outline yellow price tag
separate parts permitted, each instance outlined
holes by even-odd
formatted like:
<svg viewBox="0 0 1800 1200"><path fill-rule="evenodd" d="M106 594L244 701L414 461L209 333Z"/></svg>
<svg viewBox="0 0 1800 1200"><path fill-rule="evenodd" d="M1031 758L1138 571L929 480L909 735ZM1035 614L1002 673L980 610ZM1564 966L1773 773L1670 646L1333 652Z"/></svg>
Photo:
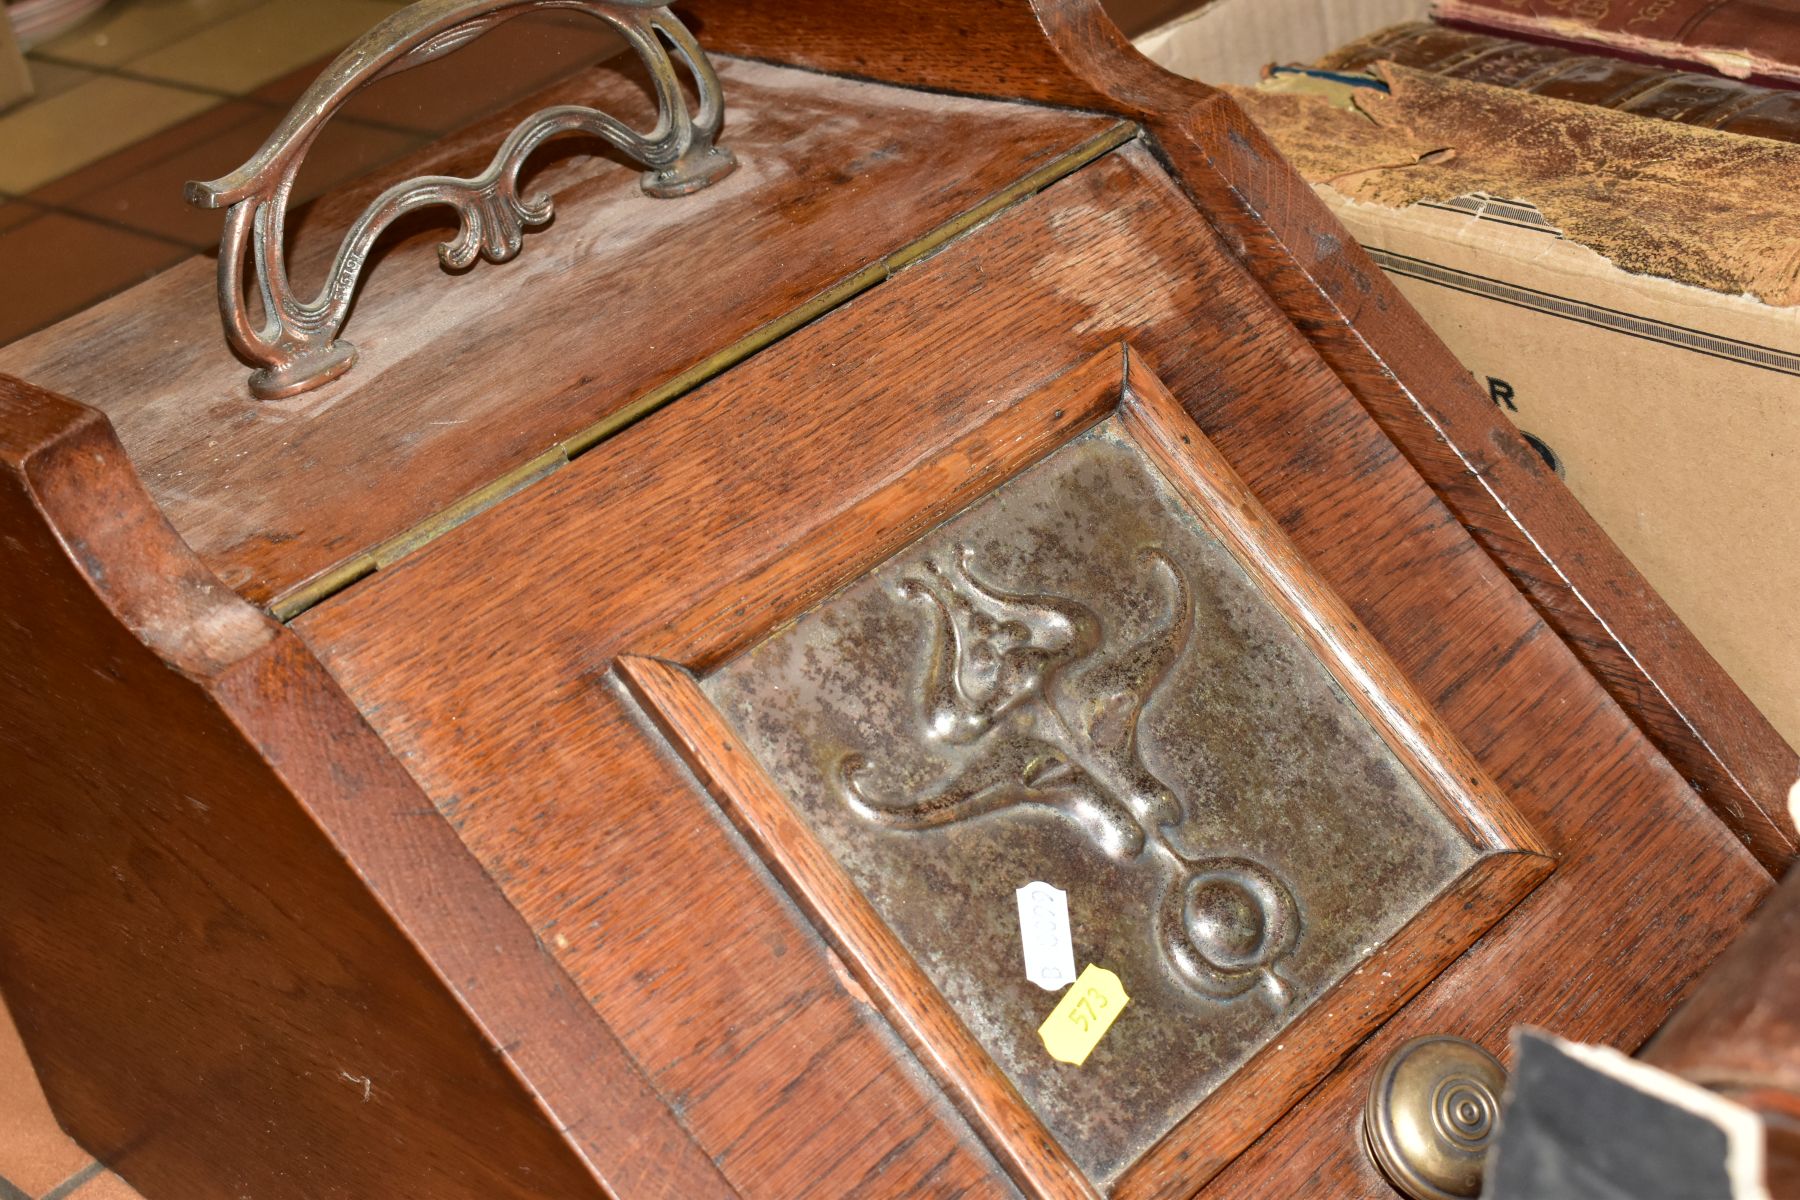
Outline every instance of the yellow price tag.
<svg viewBox="0 0 1800 1200"><path fill-rule="evenodd" d="M1129 1000L1117 975L1097 965L1089 964L1040 1027L1039 1033L1050 1055L1059 1061L1079 1066L1083 1064L1102 1037L1116 1020Z"/></svg>

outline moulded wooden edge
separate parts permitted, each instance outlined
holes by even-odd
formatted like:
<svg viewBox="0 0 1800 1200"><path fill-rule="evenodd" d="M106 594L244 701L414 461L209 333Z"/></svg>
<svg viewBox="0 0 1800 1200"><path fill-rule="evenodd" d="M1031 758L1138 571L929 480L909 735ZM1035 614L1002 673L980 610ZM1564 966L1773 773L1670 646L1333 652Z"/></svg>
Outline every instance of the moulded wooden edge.
<svg viewBox="0 0 1800 1200"><path fill-rule="evenodd" d="M621 655L614 663L623 681L709 791L727 802L721 806L795 897L911 1049L928 1068L1017 1181L1045 1200L1096 1200L1100 1196L941 997L912 956L830 854L819 843L701 690L695 677L680 666L655 659Z"/></svg>
<svg viewBox="0 0 1800 1200"><path fill-rule="evenodd" d="M1487 851L1355 969L1314 1002L1306 1012L1227 1079L1121 1177L1111 1193L1112 1200L1186 1200L1271 1127L1348 1056L1369 1032L1401 1008L1550 874L1553 860L1529 851Z"/></svg>
<svg viewBox="0 0 1800 1200"><path fill-rule="evenodd" d="M1126 351L1116 345L968 431L949 446L927 448L898 475L749 578L731 582L637 640L613 665L628 689L836 949L882 1012L1013 1176L1048 1200L1093 1200L1097 1193L954 1014L860 892L805 827L754 759L735 747L735 738L689 673L709 670L996 486L1100 421L1116 408L1124 380Z"/></svg>
<svg viewBox="0 0 1800 1200"><path fill-rule="evenodd" d="M1094 1196L1093 1185L1054 1140L856 886L817 839L703 692L697 678L1102 419L1114 415L1180 497L1281 611L1474 851L1477 859L1352 973L1339 981L1125 1171L1108 1192L1116 1200L1173 1200L1190 1195L1264 1132L1360 1042L1541 882L1555 866L1540 839L1349 610L1311 570L1286 535L1140 358L1121 343L1047 384L852 508L749 580L729 586L670 622L614 664L628 689L853 970L861 983L1020 1183L1044 1197ZM997 444L1002 458L972 452Z"/></svg>
<svg viewBox="0 0 1800 1200"><path fill-rule="evenodd" d="M1311 568L1286 534L1137 353L1129 359L1121 414L1123 425L1197 517L1271 597L1361 711L1378 730L1471 845L1479 849L1544 853L1540 840L1483 769L1341 599Z"/></svg>

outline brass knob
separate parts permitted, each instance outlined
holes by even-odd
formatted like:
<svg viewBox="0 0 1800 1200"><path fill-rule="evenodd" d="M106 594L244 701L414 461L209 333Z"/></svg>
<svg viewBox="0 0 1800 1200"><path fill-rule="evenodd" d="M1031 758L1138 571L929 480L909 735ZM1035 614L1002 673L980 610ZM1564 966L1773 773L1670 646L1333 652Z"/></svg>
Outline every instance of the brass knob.
<svg viewBox="0 0 1800 1200"><path fill-rule="evenodd" d="M1458 1200L1479 1195L1487 1152L1494 1133L1507 1074L1497 1059L1479 1046L1460 1038L1437 1035L1411 1039L1391 1052L1379 1066L1372 1081L1365 1111L1364 1139L1371 1158L1397 1190L1412 1200Z"/></svg>

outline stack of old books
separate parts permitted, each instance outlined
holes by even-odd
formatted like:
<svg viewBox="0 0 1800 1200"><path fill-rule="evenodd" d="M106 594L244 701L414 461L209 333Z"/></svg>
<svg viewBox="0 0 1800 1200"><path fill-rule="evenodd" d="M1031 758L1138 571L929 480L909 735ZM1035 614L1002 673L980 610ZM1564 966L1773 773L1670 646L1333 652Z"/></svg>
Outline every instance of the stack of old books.
<svg viewBox="0 0 1800 1200"><path fill-rule="evenodd" d="M1628 9L1646 14L1637 21L1623 19L1603 0L1590 6L1567 4L1569 10L1598 14L1590 20L1540 15L1534 8L1501 0L1446 0L1435 8L1438 20L1409 22L1383 29L1322 57L1315 67L1328 72L1373 72L1384 61L1423 72L1737 134L1795 142L1800 136L1800 0L1777 23L1771 6L1647 0ZM1767 25L1744 19L1747 8Z"/></svg>
<svg viewBox="0 0 1800 1200"><path fill-rule="evenodd" d="M1800 737L1800 234L1800 0L1440 0L1428 11L1421 0L1218 0L1140 36L1139 46L1172 69L1230 88L1578 496L1791 742Z"/></svg>

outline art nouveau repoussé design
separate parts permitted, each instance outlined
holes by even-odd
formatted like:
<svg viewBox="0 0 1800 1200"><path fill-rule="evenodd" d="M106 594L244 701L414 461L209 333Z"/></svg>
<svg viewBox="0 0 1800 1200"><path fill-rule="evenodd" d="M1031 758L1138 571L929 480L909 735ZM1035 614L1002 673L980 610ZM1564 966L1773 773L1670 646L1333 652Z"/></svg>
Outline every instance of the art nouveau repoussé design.
<svg viewBox="0 0 1800 1200"><path fill-rule="evenodd" d="M700 687L1045 1124L1092 1180L1104 1186L1468 868L1475 855L1270 599L1185 504L1114 419L1105 421L1050 454L703 679ZM1058 998L1024 978L1015 889L1038 879L1067 891L1077 968L1093 963L1118 973L1132 1002L1080 1068L1052 1061L1035 1032Z"/></svg>

